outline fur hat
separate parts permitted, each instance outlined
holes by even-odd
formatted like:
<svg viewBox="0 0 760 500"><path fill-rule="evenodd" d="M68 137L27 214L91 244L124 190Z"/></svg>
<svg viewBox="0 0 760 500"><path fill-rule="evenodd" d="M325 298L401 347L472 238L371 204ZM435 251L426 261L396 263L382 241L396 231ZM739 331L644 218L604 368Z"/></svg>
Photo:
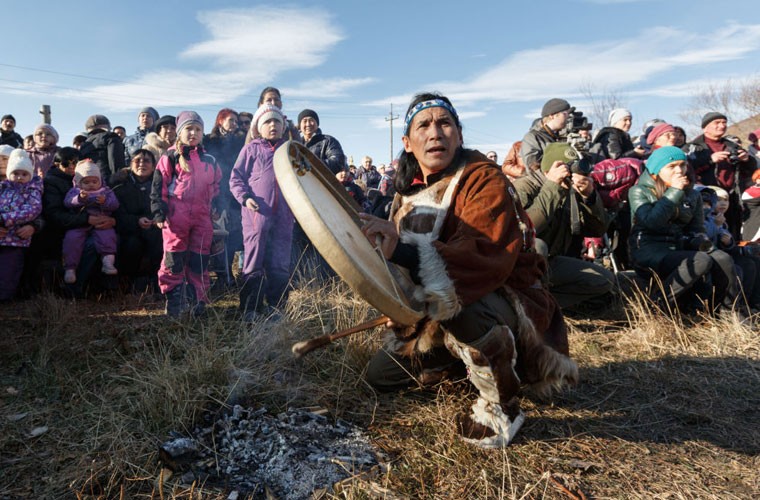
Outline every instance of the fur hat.
<svg viewBox="0 0 760 500"><path fill-rule="evenodd" d="M686 154L681 149L674 146L665 146L654 151L647 160L645 166L646 170L653 175L658 175L662 168L675 161L686 161L687 159Z"/></svg>
<svg viewBox="0 0 760 500"><path fill-rule="evenodd" d="M715 120L720 119L727 120L727 117L723 114L719 112L707 112L703 117L701 121L701 126L703 129L710 123Z"/></svg>
<svg viewBox="0 0 760 500"><path fill-rule="evenodd" d="M9 155L6 171L9 174L15 171L20 170L26 171L33 175L34 175L34 166L27 152L20 149L14 149Z"/></svg>
<svg viewBox="0 0 760 500"><path fill-rule="evenodd" d="M203 130L204 124L202 118L196 112L192 111L183 111L178 114L176 121L177 131L178 136L184 128L192 123L198 124Z"/></svg>
<svg viewBox="0 0 760 500"><path fill-rule="evenodd" d="M669 124L665 123L661 123L652 129L647 136L647 143L654 146L656 139L668 132L674 132L675 130L673 126Z"/></svg>
<svg viewBox="0 0 760 500"><path fill-rule="evenodd" d="M4 145L0 145L0 156L4 156L8 157L14 149L12 146L5 144Z"/></svg>
<svg viewBox="0 0 760 500"><path fill-rule="evenodd" d="M284 125L284 117L280 108L269 104L264 104L259 107L254 115L251 125L251 129L254 129L260 133L259 124L263 124L270 119L275 119Z"/></svg>
<svg viewBox="0 0 760 500"><path fill-rule="evenodd" d="M138 116L143 113L145 113L149 114L153 117L154 123L159 119L159 113L152 107L148 106L143 108L139 111Z"/></svg>
<svg viewBox="0 0 760 500"><path fill-rule="evenodd" d="M91 116L86 120L85 124L85 128L88 132L96 129L100 129L110 131L111 125L109 119L103 115L97 114Z"/></svg>
<svg viewBox="0 0 760 500"><path fill-rule="evenodd" d="M96 177L101 179L101 175L100 168L93 162L89 159L85 159L78 162L75 168L74 183L78 186L82 180L86 177Z"/></svg>
<svg viewBox="0 0 760 500"><path fill-rule="evenodd" d="M3 115L1 119L0 117L0 121L5 121L3 120L9 119L13 121L15 125L16 121L16 120L14 116L10 114L5 114L7 115Z"/></svg>
<svg viewBox="0 0 760 500"><path fill-rule="evenodd" d="M557 98L553 98L546 102L542 108L541 117L542 118L564 111L571 111L571 106L566 100Z"/></svg>
<svg viewBox="0 0 760 500"><path fill-rule="evenodd" d="M303 118L310 117L314 119L317 124L318 127L319 125L319 119L318 114L313 110L309 109L305 109L299 113L298 118L298 126L300 127L301 122Z"/></svg>
<svg viewBox="0 0 760 500"><path fill-rule="evenodd" d="M57 131L52 125L44 123L42 123L35 128L34 133L41 129L45 130L52 134L55 138L56 142L57 143L59 139L59 135Z"/></svg>
<svg viewBox="0 0 760 500"><path fill-rule="evenodd" d="M614 126L618 122L623 119L627 117L633 117L629 109L623 108L617 108L610 111L608 120L610 126Z"/></svg>

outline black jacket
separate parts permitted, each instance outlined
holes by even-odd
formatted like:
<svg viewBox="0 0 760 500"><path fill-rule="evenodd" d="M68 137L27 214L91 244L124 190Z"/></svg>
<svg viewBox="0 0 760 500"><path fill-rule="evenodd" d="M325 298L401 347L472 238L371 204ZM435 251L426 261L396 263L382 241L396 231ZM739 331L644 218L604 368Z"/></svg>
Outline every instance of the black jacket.
<svg viewBox="0 0 760 500"><path fill-rule="evenodd" d="M346 159L341 146L337 139L331 136L322 134L321 129L317 129L317 133L304 145L323 162L335 175L346 168Z"/></svg>
<svg viewBox="0 0 760 500"><path fill-rule="evenodd" d="M109 180L112 174L119 171L125 167L124 150L124 146L120 137L114 133L105 131L100 129L96 129L88 134L86 141L82 145L80 149L80 154L81 158L89 158L100 167L102 180Z"/></svg>
<svg viewBox="0 0 760 500"><path fill-rule="evenodd" d="M23 145L23 138L19 134L14 131L8 133L4 131L0 131L0 145L9 145L15 148L21 148Z"/></svg>
<svg viewBox="0 0 760 500"><path fill-rule="evenodd" d="M73 187L73 176L68 175L58 168L52 167L45 176L43 182L43 215L46 225L40 236L45 254L51 256L61 256L63 238L66 231L70 229L87 226L89 218L87 211L75 211L65 206L64 201L66 193Z"/></svg>
<svg viewBox="0 0 760 500"><path fill-rule="evenodd" d="M137 221L142 217L152 219L152 215L150 203L150 198L153 176L144 181L139 181L134 175L129 168L124 168L111 177L110 184L119 202L119 206L114 215L117 222L117 230L119 234L124 235L139 233L142 229Z"/></svg>
<svg viewBox="0 0 760 500"><path fill-rule="evenodd" d="M632 158L637 158L641 157L634 151L634 146L628 133L615 127L604 127L598 133L593 142L590 152L594 153L601 156L605 159L617 159L625 157Z"/></svg>
<svg viewBox="0 0 760 500"><path fill-rule="evenodd" d="M750 155L748 161L734 164L727 162L713 163L711 157L713 152L707 144L704 135L700 135L682 148L686 153L690 164L694 170L698 181L705 185L716 185L725 189L730 192L737 186L741 192L752 184L751 177L757 166L756 160ZM720 139L724 150L734 150L740 146L724 138ZM740 174L737 181L736 173Z"/></svg>

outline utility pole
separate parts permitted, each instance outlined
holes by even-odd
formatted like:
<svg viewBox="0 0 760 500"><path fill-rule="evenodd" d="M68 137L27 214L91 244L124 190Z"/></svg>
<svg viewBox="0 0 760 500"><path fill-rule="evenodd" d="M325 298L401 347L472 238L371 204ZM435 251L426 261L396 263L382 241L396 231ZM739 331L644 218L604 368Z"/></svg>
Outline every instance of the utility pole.
<svg viewBox="0 0 760 500"><path fill-rule="evenodd" d="M39 113L43 115L43 123L47 124L51 124L51 109L50 105L42 105L40 109Z"/></svg>
<svg viewBox="0 0 760 500"><path fill-rule="evenodd" d="M393 115L393 106L391 102L390 107L390 111L389 116L384 119L390 123L390 160L388 164L392 164L393 160L394 153L393 142L393 121L400 117L397 115Z"/></svg>

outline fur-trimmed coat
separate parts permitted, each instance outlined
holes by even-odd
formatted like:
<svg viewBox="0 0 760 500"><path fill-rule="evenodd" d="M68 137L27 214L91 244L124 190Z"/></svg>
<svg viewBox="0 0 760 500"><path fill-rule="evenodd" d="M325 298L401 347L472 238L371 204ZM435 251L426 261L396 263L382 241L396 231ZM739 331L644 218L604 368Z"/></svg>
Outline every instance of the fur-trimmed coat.
<svg viewBox="0 0 760 500"><path fill-rule="evenodd" d="M520 205L513 187L497 166L478 151L464 150L458 160L444 171L428 176L426 185L420 180L420 189L408 196L396 195L391 212L402 242L416 247L419 259L417 274L419 283L409 292L413 303L424 308L427 318L411 329L416 332L396 332L413 340L412 351L423 351L433 345L438 345L442 334L435 323L453 318L466 306L493 292L502 293L513 305L520 321L516 334L519 352L517 370L524 383L574 381L577 377L577 367L568 357L567 329L559 306L542 282L547 268L546 260L533 250L534 234L529 218Z"/></svg>

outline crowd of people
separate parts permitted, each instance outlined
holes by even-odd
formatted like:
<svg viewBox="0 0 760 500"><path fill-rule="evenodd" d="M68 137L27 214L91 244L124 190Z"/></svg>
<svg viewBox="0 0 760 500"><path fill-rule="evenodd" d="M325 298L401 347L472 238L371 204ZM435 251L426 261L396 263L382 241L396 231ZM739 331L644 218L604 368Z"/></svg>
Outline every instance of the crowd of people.
<svg viewBox="0 0 760 500"><path fill-rule="evenodd" d="M588 122L565 99L550 99L521 141L515 141L501 166L495 153L465 149L461 121L451 101L440 94L417 94L404 120L402 153L391 165L375 167L370 156L353 166L336 138L322 133L318 112L304 108L293 123L283 114L280 90L269 86L262 91L255 113L221 109L208 135L202 118L194 110L162 116L151 106L139 111L137 131L129 136L102 114L90 116L71 147L60 146L58 133L52 125L41 123L27 139L18 135L12 115L0 119L0 260L0 301L24 298L48 288L81 295L86 286L125 287L137 293L161 291L167 316L204 316L210 300L210 264L216 272L216 284L238 284L240 319L277 318L302 263L314 266L319 278L332 274L297 224L274 175L274 152L289 139L301 142L321 160L361 208L362 231L406 277L401 286L425 318L414 325L388 324L397 335L371 359L366 378L380 390L435 382L464 366L479 392L478 400L457 426L464 439L483 447L504 446L511 441L524 419L516 394L521 383L553 388L577 380L577 368L569 357L564 313L592 315L606 308L618 290L618 271L627 270L657 285L643 286L659 309L712 314L728 311L750 320L760 312L760 260L754 246L760 239L760 129L749 135L746 149L737 137L726 136L727 116L709 111L702 120L703 134L688 141L683 128L657 120L647 122L640 137L631 138L632 113L620 107L609 112L609 123L594 135ZM239 275L235 281L230 270L239 257Z"/></svg>

